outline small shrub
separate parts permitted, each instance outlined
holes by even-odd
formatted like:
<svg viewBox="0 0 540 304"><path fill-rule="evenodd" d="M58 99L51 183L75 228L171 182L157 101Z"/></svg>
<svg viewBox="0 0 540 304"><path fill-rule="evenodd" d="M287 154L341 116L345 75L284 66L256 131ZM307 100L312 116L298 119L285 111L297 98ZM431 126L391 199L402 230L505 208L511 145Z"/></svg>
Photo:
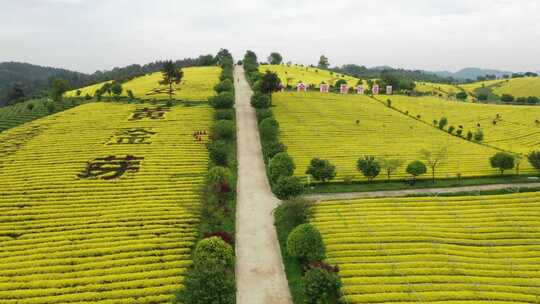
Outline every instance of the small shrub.
<svg viewBox="0 0 540 304"><path fill-rule="evenodd" d="M53 102L46 102L45 105L45 107L49 113L54 113L56 110L56 104Z"/></svg>
<svg viewBox="0 0 540 304"><path fill-rule="evenodd" d="M86 99L84 100L90 100L93 98L87 93L84 98Z"/></svg>
<svg viewBox="0 0 540 304"><path fill-rule="evenodd" d="M279 123L273 118L266 118L261 122L259 127L261 136L264 141L277 140L277 139L279 132Z"/></svg>
<svg viewBox="0 0 540 304"><path fill-rule="evenodd" d="M264 119L269 118L273 116L272 112L268 109L257 109L256 116L257 114L257 120L259 123L263 121Z"/></svg>
<svg viewBox="0 0 540 304"><path fill-rule="evenodd" d="M207 183L213 192L218 195L224 195L228 193L232 190L232 182L233 180L231 171L227 167L215 166L209 170L207 177Z"/></svg>
<svg viewBox="0 0 540 304"><path fill-rule="evenodd" d="M166 105L168 107L172 107L174 104L172 100L167 100Z"/></svg>
<svg viewBox="0 0 540 304"><path fill-rule="evenodd" d="M272 183L276 182L280 177L292 176L296 167L292 158L285 152L282 152L275 155L269 162L268 167L268 171L270 179Z"/></svg>
<svg viewBox="0 0 540 304"><path fill-rule="evenodd" d="M190 304L206 304L210 303L223 304L234 304L236 290L233 272L218 263L208 262L206 266L192 269L187 272L184 284L184 288L176 294L175 303Z"/></svg>
<svg viewBox="0 0 540 304"><path fill-rule="evenodd" d="M234 122L227 120L219 120L213 125L212 130L212 135L213 135L215 139L232 140L235 138L236 134L236 130Z"/></svg>
<svg viewBox="0 0 540 304"><path fill-rule="evenodd" d="M299 199L284 201L275 211L276 224L285 229L285 231L289 231L298 225L306 223L311 215L311 203L307 201Z"/></svg>
<svg viewBox="0 0 540 304"><path fill-rule="evenodd" d="M456 131L456 135L457 135L461 137L463 132L463 129L457 129Z"/></svg>
<svg viewBox="0 0 540 304"><path fill-rule="evenodd" d="M452 134L455 129L455 127L453 126L449 126L448 131L448 133Z"/></svg>
<svg viewBox="0 0 540 304"><path fill-rule="evenodd" d="M223 92L216 96L213 96L208 99L211 106L217 109L221 109L230 108L234 105L234 97L233 93L229 92Z"/></svg>
<svg viewBox="0 0 540 304"><path fill-rule="evenodd" d="M481 130L477 130L474 134L474 139L476 142L480 142L483 141L484 137L483 131Z"/></svg>
<svg viewBox="0 0 540 304"><path fill-rule="evenodd" d="M262 108L267 108L271 106L271 96L260 92L256 92L251 98L251 104L253 107L261 109Z"/></svg>
<svg viewBox="0 0 540 304"><path fill-rule="evenodd" d="M347 175L343 177L343 179L344 183L349 184L351 184L354 179L354 176L352 175Z"/></svg>
<svg viewBox="0 0 540 304"><path fill-rule="evenodd" d="M310 224L301 224L292 230L290 234L288 235L286 244L287 250L290 256L294 257L307 262L314 261L319 261L325 259L325 249L320 232L315 227Z"/></svg>
<svg viewBox="0 0 540 304"><path fill-rule="evenodd" d="M291 176L280 176L273 186L273 190L276 195L279 199L288 199L296 197L303 194L304 190L303 185L299 178Z"/></svg>
<svg viewBox="0 0 540 304"><path fill-rule="evenodd" d="M208 147L210 159L217 165L224 166L226 166L228 163L229 146L223 141L217 140L219 141L214 141L209 144Z"/></svg>
<svg viewBox="0 0 540 304"><path fill-rule="evenodd" d="M215 231L217 232L208 233L208 232L204 234L204 238L218 237L222 239L223 241L232 246L233 244L234 246L234 238L232 235L225 231Z"/></svg>
<svg viewBox="0 0 540 304"><path fill-rule="evenodd" d="M217 93L228 92L233 92L234 88L234 86L231 80L230 79L226 79L222 81L215 86L214 89Z"/></svg>
<svg viewBox="0 0 540 304"><path fill-rule="evenodd" d="M263 142L263 151L265 159L265 161L269 161L268 160L273 158L276 154L283 152L287 152L287 147L282 143L278 141L274 140L275 141L269 141Z"/></svg>
<svg viewBox="0 0 540 304"><path fill-rule="evenodd" d="M470 131L468 131L467 134L467 140L470 140L468 141L472 140L473 136L473 133Z"/></svg>
<svg viewBox="0 0 540 304"><path fill-rule="evenodd" d="M234 111L231 109L217 109L214 116L216 120L233 120L234 118Z"/></svg>
<svg viewBox="0 0 540 304"><path fill-rule="evenodd" d="M197 244L193 254L193 259L194 267L197 268L204 267L206 263L213 262L217 264L222 264L226 268L232 268L234 264L234 256L232 247L219 237L215 236L201 240Z"/></svg>
<svg viewBox="0 0 540 304"><path fill-rule="evenodd" d="M28 103L26 106L26 108L30 111L32 111L34 108L35 107L33 103Z"/></svg>
<svg viewBox="0 0 540 304"><path fill-rule="evenodd" d="M448 121L446 117L443 117L438 121L438 125L439 129L444 129L444 128L448 123Z"/></svg>
<svg viewBox="0 0 540 304"><path fill-rule="evenodd" d="M306 272L304 279L304 293L306 297L306 303L314 304L323 303L339 303L338 301L341 296L340 293L340 289L342 285L340 278L336 273L330 272L322 268L315 268Z"/></svg>

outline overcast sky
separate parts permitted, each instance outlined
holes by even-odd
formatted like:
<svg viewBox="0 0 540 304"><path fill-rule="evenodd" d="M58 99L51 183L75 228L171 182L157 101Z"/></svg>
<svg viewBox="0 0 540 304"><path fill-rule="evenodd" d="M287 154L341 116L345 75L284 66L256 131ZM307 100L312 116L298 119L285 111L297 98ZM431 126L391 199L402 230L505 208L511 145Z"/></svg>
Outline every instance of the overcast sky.
<svg viewBox="0 0 540 304"><path fill-rule="evenodd" d="M247 49L252 49L263 59L272 51L279 51L288 62L316 64L320 55L325 54L333 66L350 63L372 66L389 65L395 67L436 70L456 70L469 66L510 70L515 71L540 70L540 0L534 0L340 0L324 1L308 0L288 1L266 0L201 0L195 1L160 0L0 0L0 61L21 61L88 72L136 63L142 64L159 59L191 57L215 52L222 47L228 48L238 60Z"/></svg>

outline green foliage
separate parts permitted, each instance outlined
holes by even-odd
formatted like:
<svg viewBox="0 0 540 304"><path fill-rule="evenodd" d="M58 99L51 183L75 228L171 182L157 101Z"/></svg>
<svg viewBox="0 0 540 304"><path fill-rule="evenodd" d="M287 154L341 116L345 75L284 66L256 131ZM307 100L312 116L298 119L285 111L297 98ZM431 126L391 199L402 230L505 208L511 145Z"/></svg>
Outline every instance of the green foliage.
<svg viewBox="0 0 540 304"><path fill-rule="evenodd" d="M230 140L234 140L236 136L236 129L235 124L233 121L227 120L219 120L214 123L214 124L212 128L212 134L214 138L220 140L220 139L230 141Z"/></svg>
<svg viewBox="0 0 540 304"><path fill-rule="evenodd" d="M173 84L179 84L183 76L183 71L179 68L176 65L173 61L169 60L165 61L161 70L162 76L162 80L158 82L161 85L165 85L169 86L169 99L172 100L173 89L172 88Z"/></svg>
<svg viewBox="0 0 540 304"><path fill-rule="evenodd" d="M229 79L225 79L216 85L214 89L218 94L224 92L232 92L234 91L234 87L233 82Z"/></svg>
<svg viewBox="0 0 540 304"><path fill-rule="evenodd" d="M514 168L515 164L515 157L511 154L504 152L498 152L490 158L490 163L492 168L496 168L499 169L500 173L503 174L505 170L511 169Z"/></svg>
<svg viewBox="0 0 540 304"><path fill-rule="evenodd" d="M378 176L381 170L381 168L379 162L372 156L366 156L363 158L358 159L357 164L357 168L367 179L368 177L368 181L372 181L374 178Z"/></svg>
<svg viewBox="0 0 540 304"><path fill-rule="evenodd" d="M307 201L300 199L296 199L283 202L275 211L276 225L286 230L286 231L290 231L297 226L301 224L307 223L311 215L311 203Z"/></svg>
<svg viewBox="0 0 540 304"><path fill-rule="evenodd" d="M470 131L468 131L467 134L467 140L470 140L468 141L472 140L473 136L473 133Z"/></svg>
<svg viewBox="0 0 540 304"><path fill-rule="evenodd" d="M45 107L47 110L49 114L51 114L55 112L56 110L56 104L54 102L48 101L46 102L45 103Z"/></svg>
<svg viewBox="0 0 540 304"><path fill-rule="evenodd" d="M299 178L291 176L280 176L276 182L273 185L272 189L276 196L280 199L288 199L296 197L304 193L304 188L302 183Z"/></svg>
<svg viewBox="0 0 540 304"><path fill-rule="evenodd" d="M344 84L346 85L347 83L348 82L344 79L339 79L335 82L334 87L334 91L336 92L340 92L341 85Z"/></svg>
<svg viewBox="0 0 540 304"><path fill-rule="evenodd" d="M257 121L260 123L261 122L265 119L271 117L273 117L271 110L267 109L257 109L256 113L257 117Z"/></svg>
<svg viewBox="0 0 540 304"><path fill-rule="evenodd" d="M282 152L277 154L269 161L268 168L268 172L271 182L274 183L281 177L292 176L296 167L292 159L286 152Z"/></svg>
<svg viewBox="0 0 540 304"><path fill-rule="evenodd" d="M227 166L228 162L228 157L231 148L229 146L225 141L221 140L215 140L217 141L213 141L208 145L209 155L210 159L217 165L223 166Z"/></svg>
<svg viewBox="0 0 540 304"><path fill-rule="evenodd" d="M207 263L216 264L220 264L227 268L232 268L234 265L234 255L232 247L224 241L219 237L215 236L213 237L207 238L199 241L196 246L193 256L193 261L195 269L200 268L204 268Z"/></svg>
<svg viewBox="0 0 540 304"><path fill-rule="evenodd" d="M335 178L336 174L336 169L334 165L333 165L327 160L317 158L311 159L310 165L306 171L306 174L310 174L315 180L321 181L325 183Z"/></svg>
<svg viewBox="0 0 540 304"><path fill-rule="evenodd" d="M281 64L283 60L282 55L276 52L272 52L268 58L268 62L273 65L277 65Z"/></svg>
<svg viewBox="0 0 540 304"><path fill-rule="evenodd" d="M221 192L224 188L229 189L232 187L232 182L233 178L230 169L220 166L213 166L209 171L207 177L207 183L210 188L215 192Z"/></svg>
<svg viewBox="0 0 540 304"><path fill-rule="evenodd" d="M280 90L281 88L281 81L277 74L273 72L269 71L266 71L262 76L259 89L261 93L267 94L271 94L272 92L276 92Z"/></svg>
<svg viewBox="0 0 540 304"><path fill-rule="evenodd" d="M339 275L322 268L315 268L307 271L304 277L304 292L306 296L306 303L311 304L322 304L339 303L340 296L340 289L342 285Z"/></svg>
<svg viewBox="0 0 540 304"><path fill-rule="evenodd" d="M115 98L116 99L118 99L121 94L122 94L123 90L122 84L118 82L114 82L111 86L111 91Z"/></svg>
<svg viewBox="0 0 540 304"><path fill-rule="evenodd" d="M417 160L408 164L407 169L406 167L406 172L416 178L416 177L426 173L427 172L427 168L425 164L422 162L418 160Z"/></svg>
<svg viewBox="0 0 540 304"><path fill-rule="evenodd" d="M58 78L53 80L52 84L51 95L52 99L57 102L62 101L63 97L63 95L67 90L68 89L68 85L67 81Z"/></svg>
<svg viewBox="0 0 540 304"><path fill-rule="evenodd" d="M329 65L330 65L327 57L323 55L321 55L318 63L318 67L324 69L328 69Z"/></svg>
<svg viewBox="0 0 540 304"><path fill-rule="evenodd" d="M217 109L215 112L214 118L217 120L234 120L234 111L231 109Z"/></svg>
<svg viewBox="0 0 540 304"><path fill-rule="evenodd" d="M540 151L531 151L527 156L527 158L532 167L538 170L540 170Z"/></svg>
<svg viewBox="0 0 540 304"><path fill-rule="evenodd" d="M301 224L292 230L287 239L287 252L293 257L307 261L322 261L325 257L325 249L320 232L311 224Z"/></svg>
<svg viewBox="0 0 540 304"><path fill-rule="evenodd" d="M384 158L384 157L379 159L379 162L381 169L385 171L387 175L387 179L390 180L391 174L392 174L403 164L402 160L396 159Z"/></svg>
<svg viewBox="0 0 540 304"><path fill-rule="evenodd" d="M448 123L448 119L446 117L442 117L438 122L438 125L439 129L444 129L444 128Z"/></svg>
<svg viewBox="0 0 540 304"><path fill-rule="evenodd" d="M513 102L515 100L514 96L513 96L509 94L503 94L501 97L501 101L506 102Z"/></svg>
<svg viewBox="0 0 540 304"><path fill-rule="evenodd" d="M191 304L206 304L210 303L217 304L234 304L236 301L235 297L236 289L233 271L224 267L221 263L207 262L205 266L191 269L187 274L184 283L184 287L181 291L177 293L174 303Z"/></svg>
<svg viewBox="0 0 540 304"><path fill-rule="evenodd" d="M466 92L460 91L462 92L460 92L456 94L456 98L459 100L466 100L468 96Z"/></svg>
<svg viewBox="0 0 540 304"><path fill-rule="evenodd" d="M474 140L478 142L482 142L484 138L483 130L479 129L474 133Z"/></svg>
<svg viewBox="0 0 540 304"><path fill-rule="evenodd" d="M251 98L251 105L256 108L261 109L270 107L272 103L270 95L259 92L255 92Z"/></svg>
<svg viewBox="0 0 540 304"><path fill-rule="evenodd" d="M273 141L267 141L263 142L262 146L265 160L266 161L273 158L276 154L283 152L287 152L287 147L282 143L276 140L271 140Z"/></svg>
<svg viewBox="0 0 540 304"><path fill-rule="evenodd" d="M221 109L232 108L234 104L234 97L233 93L229 92L223 92L215 96L209 97L208 99L211 106L217 109Z"/></svg>
<svg viewBox="0 0 540 304"><path fill-rule="evenodd" d="M264 141L277 140L277 139L279 132L279 123L273 118L269 117L261 121L260 125L259 126L261 136Z"/></svg>

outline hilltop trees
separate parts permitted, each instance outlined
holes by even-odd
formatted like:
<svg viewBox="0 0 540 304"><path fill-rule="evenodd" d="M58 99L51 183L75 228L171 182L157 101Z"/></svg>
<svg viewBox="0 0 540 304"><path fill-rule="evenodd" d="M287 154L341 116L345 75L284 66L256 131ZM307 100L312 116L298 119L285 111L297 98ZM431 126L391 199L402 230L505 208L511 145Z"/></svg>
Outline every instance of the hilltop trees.
<svg viewBox="0 0 540 304"><path fill-rule="evenodd" d="M324 69L328 69L330 65L328 59L325 55L321 55L318 63L318 67Z"/></svg>
<svg viewBox="0 0 540 304"><path fill-rule="evenodd" d="M277 65L281 64L283 60L282 55L276 52L272 52L268 58L268 61L270 64Z"/></svg>
<svg viewBox="0 0 540 304"><path fill-rule="evenodd" d="M162 72L162 80L158 82L161 85L165 85L169 86L168 95L169 93L169 99L172 100L173 90L173 84L179 84L183 76L183 71L177 67L175 63L171 60L164 62L161 72Z"/></svg>

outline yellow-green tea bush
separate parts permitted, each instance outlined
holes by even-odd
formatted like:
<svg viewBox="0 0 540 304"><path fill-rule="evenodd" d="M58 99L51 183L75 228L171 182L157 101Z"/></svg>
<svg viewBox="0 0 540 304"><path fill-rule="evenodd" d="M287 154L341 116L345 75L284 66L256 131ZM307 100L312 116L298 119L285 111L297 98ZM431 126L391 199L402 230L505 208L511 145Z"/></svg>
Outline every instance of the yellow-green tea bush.
<svg viewBox="0 0 540 304"><path fill-rule="evenodd" d="M392 302L423 303L537 303L540 296L540 248L540 192L487 196L431 197L366 199L321 202L314 205L312 223L321 233L326 247L327 263L339 265L346 303L388 303Z"/></svg>

